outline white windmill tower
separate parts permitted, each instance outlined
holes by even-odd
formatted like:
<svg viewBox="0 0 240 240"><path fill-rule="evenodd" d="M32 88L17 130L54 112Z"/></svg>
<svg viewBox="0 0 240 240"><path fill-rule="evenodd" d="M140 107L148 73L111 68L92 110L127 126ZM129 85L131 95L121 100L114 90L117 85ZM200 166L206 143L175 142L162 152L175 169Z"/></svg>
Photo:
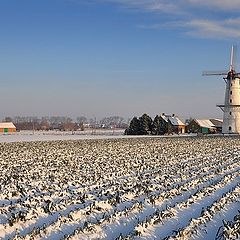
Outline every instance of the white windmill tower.
<svg viewBox="0 0 240 240"><path fill-rule="evenodd" d="M204 76L219 75L224 75L224 79L226 84L225 101L224 105L216 105L221 108L224 113L223 120L222 134L240 134L240 73L236 73L234 63L235 51L234 46L232 46L231 53L231 57L230 68L228 72L204 72L203 74Z"/></svg>

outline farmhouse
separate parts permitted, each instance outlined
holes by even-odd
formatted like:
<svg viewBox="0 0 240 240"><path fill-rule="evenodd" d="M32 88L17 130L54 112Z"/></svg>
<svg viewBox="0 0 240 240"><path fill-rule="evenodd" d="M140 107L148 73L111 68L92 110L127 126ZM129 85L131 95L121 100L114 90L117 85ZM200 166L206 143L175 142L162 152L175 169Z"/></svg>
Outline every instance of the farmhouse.
<svg viewBox="0 0 240 240"><path fill-rule="evenodd" d="M174 114L170 115L166 115L163 113L162 115L161 113L160 119L162 119L162 125L163 125L166 132L164 132L169 134L173 133L179 134L181 133L185 133L185 124L181 121L179 117Z"/></svg>
<svg viewBox="0 0 240 240"><path fill-rule="evenodd" d="M221 132L222 126L222 120L216 119L192 119L194 120L190 121L189 125L187 126L188 132L193 133L200 133L207 134L212 133Z"/></svg>
<svg viewBox="0 0 240 240"><path fill-rule="evenodd" d="M14 124L11 122L4 122L0 123L0 133L9 133L16 132L16 128Z"/></svg>

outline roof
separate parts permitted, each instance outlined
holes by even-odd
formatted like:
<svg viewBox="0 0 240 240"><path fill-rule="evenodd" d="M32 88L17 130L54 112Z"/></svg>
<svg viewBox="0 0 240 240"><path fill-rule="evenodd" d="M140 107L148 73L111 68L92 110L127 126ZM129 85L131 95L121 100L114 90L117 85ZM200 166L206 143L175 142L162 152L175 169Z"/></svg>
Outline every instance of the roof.
<svg viewBox="0 0 240 240"><path fill-rule="evenodd" d="M169 117L168 121L169 120L171 123L172 125L176 126L180 126L180 125L184 126L185 124L178 118L180 117L175 116Z"/></svg>
<svg viewBox="0 0 240 240"><path fill-rule="evenodd" d="M222 127L223 121L222 119L209 119L213 124L215 127Z"/></svg>
<svg viewBox="0 0 240 240"><path fill-rule="evenodd" d="M186 125L180 120L180 118L174 115L172 116L163 114L161 115L162 119L164 119L166 122L170 121L170 123L174 126L182 126Z"/></svg>
<svg viewBox="0 0 240 240"><path fill-rule="evenodd" d="M215 126L210 120L206 119L200 119L202 120L198 119L195 119L196 123L201 127L206 128L215 128Z"/></svg>
<svg viewBox="0 0 240 240"><path fill-rule="evenodd" d="M163 120L166 120L164 121L168 122L168 118L171 117L163 114L161 116Z"/></svg>
<svg viewBox="0 0 240 240"><path fill-rule="evenodd" d="M0 128L16 128L15 125L11 122L0 122Z"/></svg>

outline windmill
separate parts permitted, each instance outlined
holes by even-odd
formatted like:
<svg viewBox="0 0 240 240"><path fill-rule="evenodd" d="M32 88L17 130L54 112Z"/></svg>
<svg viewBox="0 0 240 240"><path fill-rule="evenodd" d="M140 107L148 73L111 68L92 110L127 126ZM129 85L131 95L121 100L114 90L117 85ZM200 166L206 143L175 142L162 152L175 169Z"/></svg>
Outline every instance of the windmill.
<svg viewBox="0 0 240 240"><path fill-rule="evenodd" d="M222 134L240 134L240 73L235 72L235 50L234 46L232 46L231 53L231 59L229 71L223 72L225 71L219 72L203 72L203 76L224 76L223 78L226 84L225 98L225 102L224 105L216 105L224 112L223 119Z"/></svg>

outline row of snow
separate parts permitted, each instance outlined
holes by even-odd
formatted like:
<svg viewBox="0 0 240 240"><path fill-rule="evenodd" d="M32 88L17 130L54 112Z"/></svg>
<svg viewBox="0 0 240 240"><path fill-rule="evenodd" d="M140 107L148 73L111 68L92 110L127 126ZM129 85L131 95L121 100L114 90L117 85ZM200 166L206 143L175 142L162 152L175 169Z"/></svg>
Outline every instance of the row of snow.
<svg viewBox="0 0 240 240"><path fill-rule="evenodd" d="M5 143L0 144L0 239L172 239L238 239L240 235L240 219L239 215L240 205L240 137L236 137L144 138L68 141Z"/></svg>

